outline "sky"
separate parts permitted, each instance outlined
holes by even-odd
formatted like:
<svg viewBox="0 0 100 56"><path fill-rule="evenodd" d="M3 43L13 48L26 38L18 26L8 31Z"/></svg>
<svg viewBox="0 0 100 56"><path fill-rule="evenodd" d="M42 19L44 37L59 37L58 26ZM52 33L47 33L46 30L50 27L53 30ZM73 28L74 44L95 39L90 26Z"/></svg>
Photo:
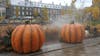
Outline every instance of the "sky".
<svg viewBox="0 0 100 56"><path fill-rule="evenodd" d="M87 7L92 5L92 0L77 0L75 4L76 7L79 8ZM70 6L71 2L71 0L43 0L41 1L44 3L50 3L50 5L53 1L54 3L55 4L60 4L61 2L61 5L66 5ZM11 0L11 2L16 3L20 1L25 1L23 0ZM38 2L42 0L29 0L29 1Z"/></svg>

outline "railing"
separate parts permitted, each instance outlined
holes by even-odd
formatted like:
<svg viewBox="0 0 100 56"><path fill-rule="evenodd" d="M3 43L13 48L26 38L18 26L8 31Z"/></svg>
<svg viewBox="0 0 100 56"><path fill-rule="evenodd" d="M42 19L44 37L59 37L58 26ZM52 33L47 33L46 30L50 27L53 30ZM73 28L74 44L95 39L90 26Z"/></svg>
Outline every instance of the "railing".
<svg viewBox="0 0 100 56"><path fill-rule="evenodd" d="M5 19L1 21L0 24L1 25L9 25L7 24L16 25L25 24L25 21L30 21L31 24L48 24L48 22L45 22L40 20L36 20L32 19L34 20L28 19Z"/></svg>

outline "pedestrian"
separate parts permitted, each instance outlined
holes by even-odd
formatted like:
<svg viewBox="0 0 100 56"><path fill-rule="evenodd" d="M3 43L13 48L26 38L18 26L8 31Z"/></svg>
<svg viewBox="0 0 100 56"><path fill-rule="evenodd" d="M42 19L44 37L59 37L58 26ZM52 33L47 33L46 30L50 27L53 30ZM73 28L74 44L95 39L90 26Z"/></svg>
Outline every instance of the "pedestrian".
<svg viewBox="0 0 100 56"><path fill-rule="evenodd" d="M98 36L97 35L97 28L95 26L93 30L94 37Z"/></svg>
<svg viewBox="0 0 100 56"><path fill-rule="evenodd" d="M90 31L90 26L88 24L85 29L89 31Z"/></svg>

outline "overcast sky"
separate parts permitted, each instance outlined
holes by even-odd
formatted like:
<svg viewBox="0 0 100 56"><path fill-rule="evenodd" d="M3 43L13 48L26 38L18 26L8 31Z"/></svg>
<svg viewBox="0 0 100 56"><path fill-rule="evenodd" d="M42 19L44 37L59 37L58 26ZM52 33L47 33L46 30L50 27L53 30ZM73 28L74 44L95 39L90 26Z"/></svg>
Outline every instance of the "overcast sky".
<svg viewBox="0 0 100 56"><path fill-rule="evenodd" d="M85 7L93 5L92 4L92 0L77 0L75 4L77 8ZM61 3L62 5L66 5L66 3L69 7L71 3L71 0L43 0L42 1L44 3L50 3L54 2L54 4L58 4ZM23 0L10 0L14 3L16 3L20 1L25 1ZM39 0L31 0L29 1L38 2L42 0Z"/></svg>

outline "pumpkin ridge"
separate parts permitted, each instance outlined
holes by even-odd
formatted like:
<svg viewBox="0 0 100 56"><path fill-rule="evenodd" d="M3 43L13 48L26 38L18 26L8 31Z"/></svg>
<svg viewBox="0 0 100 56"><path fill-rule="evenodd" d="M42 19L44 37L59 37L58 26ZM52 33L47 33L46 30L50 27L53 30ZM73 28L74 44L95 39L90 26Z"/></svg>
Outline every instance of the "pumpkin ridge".
<svg viewBox="0 0 100 56"><path fill-rule="evenodd" d="M20 40L19 39L18 43L16 43L16 39L13 41L15 42L14 47L17 53L21 48L22 50L20 43L19 44ZM19 29L20 30L23 28L23 26L21 25L19 26L17 27L19 27L17 32L16 33L14 38L16 38L20 39L21 37L18 38L17 35L19 33ZM18 52L21 53L23 51ZM23 31L21 31L21 32L22 32ZM20 35L19 34L19 36L20 36ZM13 44L12 43L12 45L13 45ZM17 45L17 46L16 47L16 45ZM20 28L21 28L21 29L20 29Z"/></svg>
<svg viewBox="0 0 100 56"><path fill-rule="evenodd" d="M84 39L85 31L84 33L85 29L82 27L84 26L80 27L82 28L82 33L83 37L82 35L82 41Z"/></svg>
<svg viewBox="0 0 100 56"><path fill-rule="evenodd" d="M80 39L76 42L81 42L82 38L82 30L81 25L78 25L79 29L78 33L79 32L78 34L80 35L77 37L81 37L77 39Z"/></svg>
<svg viewBox="0 0 100 56"><path fill-rule="evenodd" d="M82 29L80 25L81 36L82 38ZM80 42L82 39L81 37Z"/></svg>
<svg viewBox="0 0 100 56"><path fill-rule="evenodd" d="M68 25L64 25L61 30L61 34L63 34L60 36L63 36L63 40L68 43L74 44L75 43L81 43L82 42L84 38L85 32L84 26L80 24L66 24ZM63 27L66 26L65 28ZM64 32L63 30L64 28Z"/></svg>
<svg viewBox="0 0 100 56"><path fill-rule="evenodd" d="M15 29L11 37L12 37L11 40L12 41L11 43L13 48L15 42L13 42L15 40L15 36L19 28L18 26L16 29L15 27ZM14 49L15 49L15 48L14 47Z"/></svg>
<svg viewBox="0 0 100 56"><path fill-rule="evenodd" d="M12 41L12 46L14 50L15 51L19 53L29 53L34 52L40 50L40 49L42 46L45 40L45 35L43 31L42 32L43 28L42 30L39 25L36 25L29 24L25 25L20 25L15 28L15 31L12 32L13 35L11 37L12 37L11 43ZM13 36L15 37L15 39L13 42ZM16 30L16 34L15 32ZM13 44L14 43L16 44Z"/></svg>
<svg viewBox="0 0 100 56"><path fill-rule="evenodd" d="M71 26L69 26L69 43L71 43L71 36L72 38L71 34L72 36L71 32L72 34L71 30ZM71 25L72 25L72 24L71 23Z"/></svg>
<svg viewBox="0 0 100 56"><path fill-rule="evenodd" d="M78 34L76 33L75 34L75 42L79 41L77 40L78 38L77 39ZM78 29L75 23L75 32L77 32L77 28Z"/></svg>
<svg viewBox="0 0 100 56"><path fill-rule="evenodd" d="M39 28L36 26L35 26L37 30L38 34L38 40L39 38L38 42L39 40L38 44L39 42L38 47L39 48L40 48L40 44L41 40L40 37L41 39Z"/></svg>
<svg viewBox="0 0 100 56"><path fill-rule="evenodd" d="M32 26L30 25L31 36L30 39L30 52L32 52L32 42L33 38L32 33Z"/></svg>
<svg viewBox="0 0 100 56"><path fill-rule="evenodd" d="M83 35L82 31L82 27L80 25L81 35L82 39L81 40L83 39L83 36L82 33Z"/></svg>
<svg viewBox="0 0 100 56"><path fill-rule="evenodd" d="M32 45L33 47L32 47L32 51L35 51L38 50L38 46L40 45L38 44L39 43L39 40L37 38L38 38L38 35L37 34L38 34L38 32L36 28L35 25L32 25L33 33L32 34L36 37L33 38L33 40L35 40L36 39L37 45L35 46ZM34 41L32 42L32 44L35 44L33 43ZM36 38L34 39L34 38ZM34 48L35 48L35 49Z"/></svg>
<svg viewBox="0 0 100 56"><path fill-rule="evenodd" d="M63 39L63 33L64 35L63 30L64 32L64 27L62 27L61 32L61 36Z"/></svg>
<svg viewBox="0 0 100 56"><path fill-rule="evenodd" d="M45 37L43 30L42 31L40 27L39 26L40 36L40 48L43 44L43 41L45 41L44 37Z"/></svg>
<svg viewBox="0 0 100 56"><path fill-rule="evenodd" d="M23 47L23 40L24 36L23 38L26 26L25 24L24 27L22 34L21 32L21 36L22 36L20 40L21 44L20 42L21 46L20 44L22 50L22 54L24 52Z"/></svg>
<svg viewBox="0 0 100 56"><path fill-rule="evenodd" d="M76 28L75 30L75 25L73 24L69 27L71 27L70 31L71 29L71 41L73 44L76 40L74 39L76 39L75 32Z"/></svg>
<svg viewBox="0 0 100 56"><path fill-rule="evenodd" d="M66 24L63 28L63 32L64 30L63 35L62 37L64 38L62 39L66 41L65 37L66 39Z"/></svg>
<svg viewBox="0 0 100 56"><path fill-rule="evenodd" d="M69 40L69 30L68 32L69 28L70 27L66 27L70 25L68 24L66 24L65 27L64 33L64 37L63 37L66 42L69 42L68 38Z"/></svg>
<svg viewBox="0 0 100 56"><path fill-rule="evenodd" d="M24 53L30 53L31 49L30 46L31 42L30 44L31 39L30 41L31 35L30 24L28 25L26 25L24 32L23 38L24 36L23 41L23 49Z"/></svg>

